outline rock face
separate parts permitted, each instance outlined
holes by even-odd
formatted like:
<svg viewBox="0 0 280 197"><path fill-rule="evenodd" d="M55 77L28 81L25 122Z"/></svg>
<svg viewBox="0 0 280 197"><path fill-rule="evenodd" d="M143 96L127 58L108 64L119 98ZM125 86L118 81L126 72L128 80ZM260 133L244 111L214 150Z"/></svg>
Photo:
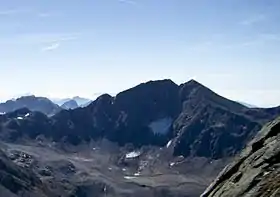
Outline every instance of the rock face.
<svg viewBox="0 0 280 197"><path fill-rule="evenodd" d="M208 88L193 80L179 86L170 80L162 80L160 81L151 81L144 83L120 93L113 97L107 94L100 96L87 107L70 110L63 110L50 118L38 113L34 113L29 117L19 117L14 113L5 115L1 117L0 135L13 139L27 135L28 137L35 138L40 135L50 138L55 141L64 141L73 144L78 144L83 141L95 140L105 138L117 143L122 146L129 143L136 147L140 147L145 145L164 146L172 139L171 148L174 155L193 156L198 156L216 159L228 156L232 156L242 149L247 142L252 138L265 122L273 119L280 114L280 108L262 109L250 109L240 104L219 96Z"/></svg>
<svg viewBox="0 0 280 197"><path fill-rule="evenodd" d="M35 174L32 172L28 170L18 166L11 161L9 159L1 150L0 153L0 196L11 197L23 196L36 197L45 197L50 196L48 197L54 196L47 188L47 187L43 185L39 178L37 178Z"/></svg>
<svg viewBox="0 0 280 197"><path fill-rule="evenodd" d="M273 197L280 196L280 118L266 125L260 132L252 142L250 142L246 149L243 150L240 156L223 170L218 177L201 196L202 197L253 197L257 196L264 197L268 196Z"/></svg>
<svg viewBox="0 0 280 197"><path fill-rule="evenodd" d="M23 96L25 97L21 97L15 100L8 100L7 102L3 103L0 104L0 112L3 113L13 112L14 111L23 108L27 108L32 111L36 111L41 112L47 115L53 115L59 112L62 109L57 105L53 103L53 102L46 98L42 97L28 96Z"/></svg>

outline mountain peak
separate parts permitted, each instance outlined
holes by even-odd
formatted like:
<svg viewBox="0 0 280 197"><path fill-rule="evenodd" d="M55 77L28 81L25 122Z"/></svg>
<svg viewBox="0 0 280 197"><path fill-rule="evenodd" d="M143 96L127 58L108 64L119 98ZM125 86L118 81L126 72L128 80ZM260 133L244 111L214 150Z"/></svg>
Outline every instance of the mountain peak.
<svg viewBox="0 0 280 197"><path fill-rule="evenodd" d="M79 107L77 102L76 101L72 99L72 100L67 101L62 105L60 106L64 109L74 109Z"/></svg>
<svg viewBox="0 0 280 197"><path fill-rule="evenodd" d="M204 88L209 89L207 87L197 81L193 79L192 79L187 82L183 84L181 84L181 86L185 86L193 88Z"/></svg>

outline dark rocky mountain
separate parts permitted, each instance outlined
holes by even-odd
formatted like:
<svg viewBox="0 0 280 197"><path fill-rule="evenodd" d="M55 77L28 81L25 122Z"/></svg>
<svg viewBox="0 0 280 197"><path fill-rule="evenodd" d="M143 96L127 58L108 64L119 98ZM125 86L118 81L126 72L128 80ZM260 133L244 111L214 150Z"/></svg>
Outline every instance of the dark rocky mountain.
<svg viewBox="0 0 280 197"><path fill-rule="evenodd" d="M248 146L242 152L239 157L235 159L235 161L227 166L220 174L217 178L201 196L206 197L253 197L257 196L262 197L275 197L280 196L280 118L266 125L258 134L254 140L250 142Z"/></svg>
<svg viewBox="0 0 280 197"><path fill-rule="evenodd" d="M4 103L1 103L0 106L0 111L1 113L5 113L12 112L21 108L27 108L32 111L36 111L41 112L47 115L53 115L60 111L62 109L57 105L53 103L53 102L46 98L42 97L28 96L23 96L25 97L21 97L15 100L9 100Z"/></svg>
<svg viewBox="0 0 280 197"><path fill-rule="evenodd" d="M97 140L105 138L122 146L129 143L136 147L141 147L145 145L165 146L169 141L174 155L178 156L182 155L186 157L191 156L197 156L217 159L223 157L232 156L242 149L246 143L250 140L266 121L271 120L280 114L279 108L263 109L250 109L240 104L221 97L204 86L193 80L179 86L170 80L163 80L144 83L118 94L114 97L106 94L101 96L91 103L88 107L71 110L63 110L50 118L38 113L31 113L32 116L19 120L9 114L2 116L2 127L1 132L5 138L12 139L20 138L25 135L34 139L39 135L43 135L56 141L64 141L76 144L93 139Z"/></svg>
<svg viewBox="0 0 280 197"><path fill-rule="evenodd" d="M74 100L71 100L67 101L59 107L62 107L60 108L67 109L75 109L79 107L78 103Z"/></svg>

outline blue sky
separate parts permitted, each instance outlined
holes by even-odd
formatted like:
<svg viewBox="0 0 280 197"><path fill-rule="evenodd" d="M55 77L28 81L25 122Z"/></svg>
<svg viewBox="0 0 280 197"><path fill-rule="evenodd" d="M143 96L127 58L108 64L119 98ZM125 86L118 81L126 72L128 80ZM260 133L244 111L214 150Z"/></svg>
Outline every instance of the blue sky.
<svg viewBox="0 0 280 197"><path fill-rule="evenodd" d="M168 78L179 84L193 78L207 86L223 96L236 100L240 100L260 106L273 106L280 105L280 83L278 79L280 72L280 1L275 0L145 0L25 0L0 0L0 72L2 81L1 86L0 99L4 100L14 96L29 93L42 96L57 97L66 97L78 95L91 98L103 92L114 94L144 81Z"/></svg>

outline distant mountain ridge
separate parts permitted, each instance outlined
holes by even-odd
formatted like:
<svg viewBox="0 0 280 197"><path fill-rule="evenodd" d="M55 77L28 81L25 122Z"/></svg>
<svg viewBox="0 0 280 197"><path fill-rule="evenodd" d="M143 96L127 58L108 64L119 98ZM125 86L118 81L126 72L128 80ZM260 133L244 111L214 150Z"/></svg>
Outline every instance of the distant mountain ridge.
<svg viewBox="0 0 280 197"><path fill-rule="evenodd" d="M66 101L63 105L62 103L61 108L66 109L75 109L79 107L78 103L74 100L68 100L70 101Z"/></svg>
<svg viewBox="0 0 280 197"><path fill-rule="evenodd" d="M5 103L0 103L0 112L3 113L13 112L14 111L25 107L32 111L36 111L41 112L47 115L53 115L59 112L62 109L57 105L52 102L52 101L47 98L43 97L36 97L32 95L33 96L25 96L15 99L6 101Z"/></svg>
<svg viewBox="0 0 280 197"><path fill-rule="evenodd" d="M71 100L76 102L79 105L77 106L81 106L81 107L86 105L90 103L92 101L89 99L77 96L76 96L72 98L55 99L51 99L53 102L60 106L61 106L67 102L71 101Z"/></svg>
<svg viewBox="0 0 280 197"><path fill-rule="evenodd" d="M273 119L280 114L280 108L260 109L251 109L236 102L232 101L220 96L201 84L193 80L183 84L179 85L170 80L148 81L147 82L122 92L113 97L107 94L102 95L86 107L72 110L63 110L50 118L37 113L22 120L14 120L17 116L3 115L0 124L5 125L2 129L2 138L9 139L9 138L16 139L26 135L34 139L39 135L43 135L57 142L62 141L77 145L83 141L95 140L104 138L117 143L121 146L131 144L136 147L140 147L145 145L164 146L168 143L174 155L195 156L211 158L215 159L234 155L243 148L246 143L251 139L265 122Z"/></svg>

